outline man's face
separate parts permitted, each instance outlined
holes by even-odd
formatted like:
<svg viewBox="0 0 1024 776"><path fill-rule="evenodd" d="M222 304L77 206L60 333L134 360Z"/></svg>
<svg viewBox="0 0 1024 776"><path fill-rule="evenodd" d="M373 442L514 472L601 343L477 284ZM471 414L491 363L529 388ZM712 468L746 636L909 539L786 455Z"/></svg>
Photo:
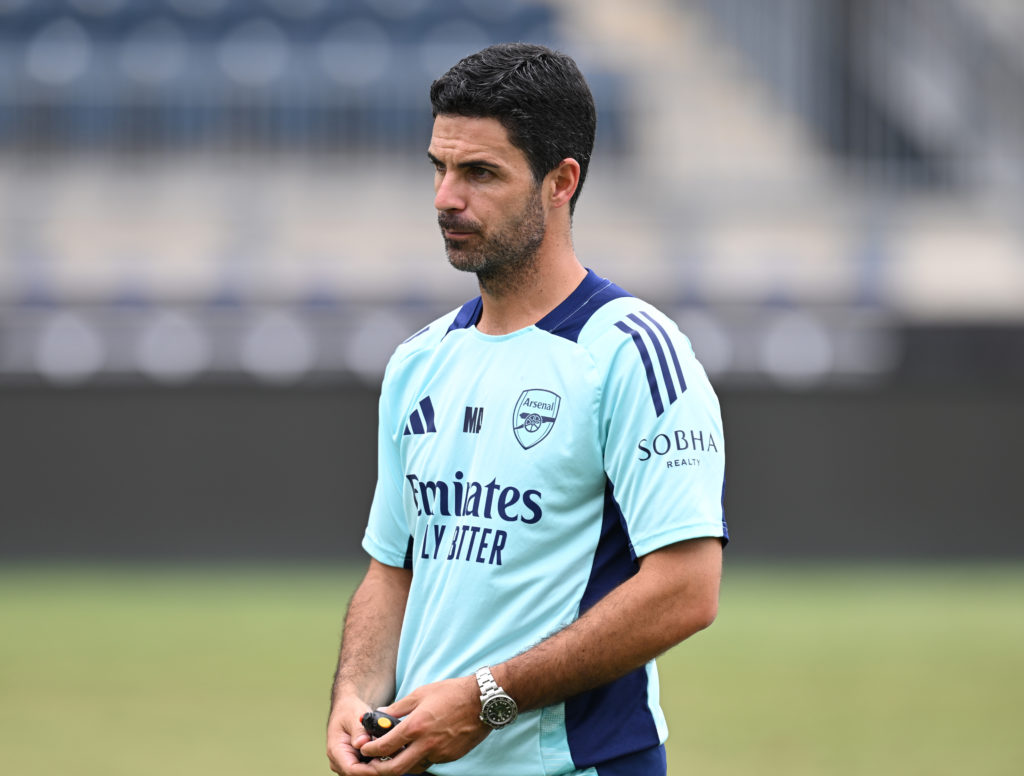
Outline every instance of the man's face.
<svg viewBox="0 0 1024 776"><path fill-rule="evenodd" d="M531 265L545 236L546 216L540 188L535 182L525 155L509 142L506 129L496 119L440 115L435 120L428 155L435 168L435 206L450 263L459 270L477 273L482 281L516 274Z"/></svg>

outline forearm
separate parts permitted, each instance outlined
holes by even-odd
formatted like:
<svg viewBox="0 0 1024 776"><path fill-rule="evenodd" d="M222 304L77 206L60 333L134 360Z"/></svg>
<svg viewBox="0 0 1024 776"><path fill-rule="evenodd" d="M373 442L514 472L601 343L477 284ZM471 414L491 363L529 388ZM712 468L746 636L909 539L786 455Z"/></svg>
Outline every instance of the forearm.
<svg viewBox="0 0 1024 776"><path fill-rule="evenodd" d="M659 551L644 559L637 575L613 590L572 624L524 653L492 668L496 680L517 702L521 710L540 708L604 684L637 668L710 624L716 615L721 567L721 544L716 538L682 543Z"/></svg>
<svg viewBox="0 0 1024 776"><path fill-rule="evenodd" d="M333 709L338 698L356 696L372 706L384 705L392 700L395 692L394 681L398 645L411 577L410 572L371 561L370 568L350 601L345 620L336 673L332 689L331 704Z"/></svg>
<svg viewBox="0 0 1024 776"><path fill-rule="evenodd" d="M606 596L570 626L514 658L491 668L495 679L524 711L551 705L628 673L711 622L716 614L721 563L721 541L700 539L666 547L643 558L639 572ZM398 774L421 770L425 763L444 763L460 759L491 732L482 721L478 686L473 676L458 676L418 687L383 710L404 720L393 732L377 740L355 741L365 756L394 758L383 772Z"/></svg>

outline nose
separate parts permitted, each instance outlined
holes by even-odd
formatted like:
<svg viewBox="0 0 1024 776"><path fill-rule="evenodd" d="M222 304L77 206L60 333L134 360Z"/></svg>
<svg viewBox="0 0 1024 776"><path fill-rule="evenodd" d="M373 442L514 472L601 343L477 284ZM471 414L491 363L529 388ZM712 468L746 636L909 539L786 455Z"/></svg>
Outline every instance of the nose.
<svg viewBox="0 0 1024 776"><path fill-rule="evenodd" d="M447 172L438 174L435 186L435 208L439 211L464 210L466 205L465 199L456 177Z"/></svg>

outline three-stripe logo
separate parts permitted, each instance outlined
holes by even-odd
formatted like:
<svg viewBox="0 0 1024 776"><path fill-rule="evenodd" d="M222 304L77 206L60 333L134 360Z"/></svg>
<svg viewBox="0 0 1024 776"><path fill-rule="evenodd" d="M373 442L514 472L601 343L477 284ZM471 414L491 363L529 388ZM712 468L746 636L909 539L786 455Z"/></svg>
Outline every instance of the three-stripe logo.
<svg viewBox="0 0 1024 776"><path fill-rule="evenodd" d="M627 318L616 322L615 326L629 335L638 351L645 370L656 415L661 416L665 411L666 407L676 401L687 388L678 356L670 337L663 327L646 311L628 314Z"/></svg>
<svg viewBox="0 0 1024 776"><path fill-rule="evenodd" d="M414 409L410 415L403 436L410 435L419 435L437 432L434 421L434 409L429 395L419 402L418 409Z"/></svg>

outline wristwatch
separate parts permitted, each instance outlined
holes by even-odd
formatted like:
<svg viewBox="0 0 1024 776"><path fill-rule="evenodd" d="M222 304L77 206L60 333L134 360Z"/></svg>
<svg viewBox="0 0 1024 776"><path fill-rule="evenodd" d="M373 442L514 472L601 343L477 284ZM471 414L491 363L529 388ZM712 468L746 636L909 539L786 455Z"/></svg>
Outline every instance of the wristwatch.
<svg viewBox="0 0 1024 776"><path fill-rule="evenodd" d="M492 675L489 667L485 666L477 670L475 674L481 694L480 698L481 706L480 720L489 727L496 730L503 728L515 721L518 715L518 708L516 702L497 684Z"/></svg>

